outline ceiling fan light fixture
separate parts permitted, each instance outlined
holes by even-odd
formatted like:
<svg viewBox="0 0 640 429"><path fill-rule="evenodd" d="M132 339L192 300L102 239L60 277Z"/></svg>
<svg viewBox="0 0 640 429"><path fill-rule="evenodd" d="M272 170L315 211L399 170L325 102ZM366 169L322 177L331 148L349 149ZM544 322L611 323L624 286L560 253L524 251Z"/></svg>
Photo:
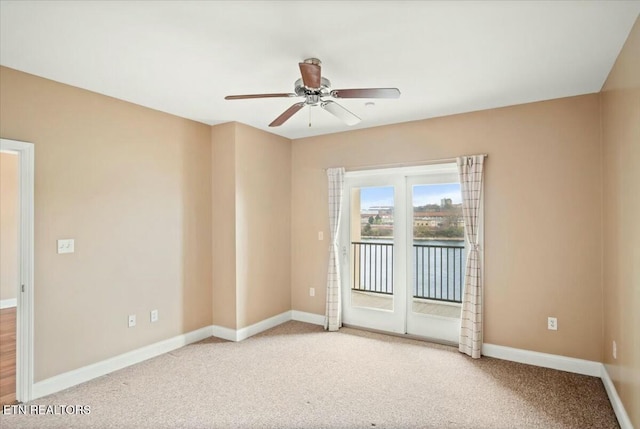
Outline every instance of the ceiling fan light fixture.
<svg viewBox="0 0 640 429"><path fill-rule="evenodd" d="M226 100L235 100L253 98L273 98L304 97L304 101L293 105L272 122L268 127L276 127L281 125L306 105L310 107L319 106L343 121L348 125L354 125L360 122L360 118L339 104L332 101L322 99L327 97L338 98L375 98L398 98L401 94L397 88L373 88L343 89L331 90L331 81L321 76L321 61L316 58L308 58L299 63L301 78L296 80L294 84L294 93L255 94L245 95L235 95L225 96ZM372 108L376 104L372 102L365 102L365 108Z"/></svg>

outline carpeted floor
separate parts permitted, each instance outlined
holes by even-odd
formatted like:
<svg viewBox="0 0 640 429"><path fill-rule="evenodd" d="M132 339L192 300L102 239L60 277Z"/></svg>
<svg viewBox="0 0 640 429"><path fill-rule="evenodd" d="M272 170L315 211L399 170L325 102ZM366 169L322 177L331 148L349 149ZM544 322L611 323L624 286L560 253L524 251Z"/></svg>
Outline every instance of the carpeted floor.
<svg viewBox="0 0 640 429"><path fill-rule="evenodd" d="M603 429L619 427L601 381L596 378L488 358L473 360L462 355L455 348L345 328L336 333L324 332L321 327L295 322L289 322L237 344L213 338L169 353L36 401L36 405L89 405L89 415L5 415L0 417L1 428L413 428L548 428Z"/></svg>

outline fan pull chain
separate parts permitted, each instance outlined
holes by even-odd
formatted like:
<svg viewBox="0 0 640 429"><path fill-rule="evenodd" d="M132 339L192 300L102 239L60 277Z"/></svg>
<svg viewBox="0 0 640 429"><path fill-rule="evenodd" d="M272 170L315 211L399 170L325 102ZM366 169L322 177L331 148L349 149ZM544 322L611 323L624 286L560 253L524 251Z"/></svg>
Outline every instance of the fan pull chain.
<svg viewBox="0 0 640 429"><path fill-rule="evenodd" d="M308 110L309 112L309 121L308 126L311 127L311 107L310 105Z"/></svg>

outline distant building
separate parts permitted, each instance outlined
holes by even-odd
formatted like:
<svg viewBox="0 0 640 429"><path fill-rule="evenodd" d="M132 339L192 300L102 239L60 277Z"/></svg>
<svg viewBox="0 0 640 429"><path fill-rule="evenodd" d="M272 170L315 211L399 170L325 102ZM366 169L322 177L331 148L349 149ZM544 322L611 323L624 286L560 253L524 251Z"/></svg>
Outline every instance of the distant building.
<svg viewBox="0 0 640 429"><path fill-rule="evenodd" d="M414 219L414 226L422 226L435 227L439 226L439 222L437 220L429 218L423 218L421 219Z"/></svg>
<svg viewBox="0 0 640 429"><path fill-rule="evenodd" d="M368 208L370 209L368 210L373 210L377 211L377 214L381 216L386 215L392 215L394 211L394 207L392 206L373 206Z"/></svg>
<svg viewBox="0 0 640 429"><path fill-rule="evenodd" d="M452 205L452 199L448 198L444 198L442 199L441 200L441 207L447 207Z"/></svg>

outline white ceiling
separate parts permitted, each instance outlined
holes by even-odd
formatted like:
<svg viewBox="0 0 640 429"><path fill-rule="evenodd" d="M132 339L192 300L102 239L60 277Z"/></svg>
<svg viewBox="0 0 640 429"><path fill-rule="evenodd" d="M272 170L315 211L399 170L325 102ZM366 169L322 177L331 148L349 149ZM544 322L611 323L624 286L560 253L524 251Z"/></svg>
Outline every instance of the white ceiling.
<svg viewBox="0 0 640 429"><path fill-rule="evenodd" d="M237 121L290 138L344 131L350 128L328 113L317 108L311 110L312 127L308 127L309 111L303 109L280 128L267 128L270 122L299 98L224 101L224 95L272 92L293 92L293 82L300 77L297 63L311 56L322 59L323 76L331 80L333 88L398 87L403 94L396 100L377 100L374 108L364 108L365 100L337 100L364 120L355 129L595 92L600 90L640 11L640 1L511 2L285 1L142 1L136 2L88 1L0 1L0 63L5 66L209 124Z"/></svg>

